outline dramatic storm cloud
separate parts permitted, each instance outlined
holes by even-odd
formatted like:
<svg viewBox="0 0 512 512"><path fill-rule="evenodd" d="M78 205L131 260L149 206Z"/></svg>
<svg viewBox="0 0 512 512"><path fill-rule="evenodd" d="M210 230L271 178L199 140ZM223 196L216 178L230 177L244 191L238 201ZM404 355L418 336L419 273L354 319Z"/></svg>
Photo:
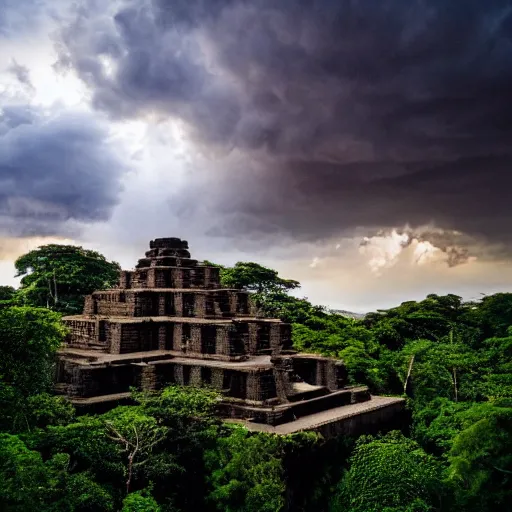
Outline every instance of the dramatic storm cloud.
<svg viewBox="0 0 512 512"><path fill-rule="evenodd" d="M76 0L6 0L0 9L0 234L0 277L6 276L7 261L42 240L71 238L131 267L153 236L178 236L189 239L194 256L228 264L245 260L260 261L303 283L303 292L315 301L343 309L365 310L432 293L459 293L469 298L512 286L512 203L509 198L512 182L512 1L372 0Z"/></svg>
<svg viewBox="0 0 512 512"><path fill-rule="evenodd" d="M180 119L203 149L220 151L221 156L236 150L245 156L245 165L234 165L226 158L226 169L212 177L207 168L189 188L190 196L204 193L216 181L215 194L207 194L213 210L239 213L231 226L239 234L276 228L298 239L319 240L356 227L388 227L431 224L507 245L512 242L508 226L512 208L508 196L512 183L512 4L508 1L380 1L319 0L247 1L239 0L158 0L116 3L108 10L95 3L80 7L74 21L63 31L60 64L75 69L91 89L93 105L117 118Z"/></svg>
<svg viewBox="0 0 512 512"><path fill-rule="evenodd" d="M121 188L120 178L127 167L109 145L107 129L86 113L66 113L54 114L27 106L4 106L0 111L0 235L25 236L69 234L73 223L100 221L107 220L118 201Z"/></svg>

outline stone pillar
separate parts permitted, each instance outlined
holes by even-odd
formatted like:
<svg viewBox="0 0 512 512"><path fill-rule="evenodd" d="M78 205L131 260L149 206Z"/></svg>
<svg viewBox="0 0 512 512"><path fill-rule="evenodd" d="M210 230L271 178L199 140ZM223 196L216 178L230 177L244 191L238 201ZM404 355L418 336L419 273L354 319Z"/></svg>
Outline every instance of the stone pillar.
<svg viewBox="0 0 512 512"><path fill-rule="evenodd" d="M114 354L119 354L121 351L121 345L123 329L123 324L113 323L110 329L110 344L109 353Z"/></svg>
<svg viewBox="0 0 512 512"><path fill-rule="evenodd" d="M183 317L183 294L179 292L175 294L174 298L174 302L175 316L179 317Z"/></svg>
<svg viewBox="0 0 512 512"><path fill-rule="evenodd" d="M228 327L224 326L218 326L216 336L216 344L217 354L229 356L230 355L229 338L229 331Z"/></svg>
<svg viewBox="0 0 512 512"><path fill-rule="evenodd" d="M229 303L230 309L229 309L231 314L236 315L237 311L237 306L238 300L237 293L235 292L230 292L229 295Z"/></svg>
<svg viewBox="0 0 512 512"><path fill-rule="evenodd" d="M166 350L168 325L167 324L163 324L158 327L158 349L161 350Z"/></svg>
<svg viewBox="0 0 512 512"><path fill-rule="evenodd" d="M155 390L157 386L156 377L156 369L154 365L149 365L145 364L140 366L140 386L143 391Z"/></svg>
<svg viewBox="0 0 512 512"><path fill-rule="evenodd" d="M156 271L154 268L150 268L147 272L147 279L146 284L147 282L147 288L154 288L156 285Z"/></svg>
<svg viewBox="0 0 512 512"><path fill-rule="evenodd" d="M183 385L184 383L183 366L180 364L176 364L174 368L174 381L179 385Z"/></svg>
<svg viewBox="0 0 512 512"><path fill-rule="evenodd" d="M201 367L197 366L193 366L190 370L190 379L189 384L192 386L200 387L202 384L201 371Z"/></svg>
<svg viewBox="0 0 512 512"><path fill-rule="evenodd" d="M292 390L292 385L290 381L290 376L293 371L293 359L286 357L276 357L271 359L271 361L274 365L274 375L276 386L276 394L282 402L288 402L288 396Z"/></svg>
<svg viewBox="0 0 512 512"><path fill-rule="evenodd" d="M183 288L188 289L192 288L191 277L191 270L188 268L181 268L180 270L182 277Z"/></svg>
<svg viewBox="0 0 512 512"><path fill-rule="evenodd" d="M201 336L202 334L200 325L191 325L191 338L188 350L192 352L199 353L201 353Z"/></svg>
<svg viewBox="0 0 512 512"><path fill-rule="evenodd" d="M135 316L136 316L135 311L135 294L132 292L126 292L125 294L126 312L126 316L130 317Z"/></svg>
<svg viewBox="0 0 512 512"><path fill-rule="evenodd" d="M205 294L199 293L197 293L194 298L195 299L194 312L196 317L203 318L205 317L206 309L206 298Z"/></svg>
<svg viewBox="0 0 512 512"><path fill-rule="evenodd" d="M158 315L161 316L165 316L166 314L166 297L164 293L160 293L158 296Z"/></svg>
<svg viewBox="0 0 512 512"><path fill-rule="evenodd" d="M173 346L172 350L177 351L182 351L182 324L179 323L175 323L174 325L173 342Z"/></svg>
<svg viewBox="0 0 512 512"><path fill-rule="evenodd" d="M246 388L247 392L246 397L247 400L256 401L261 401L261 382L260 373L256 372L252 372L247 375L247 381Z"/></svg>
<svg viewBox="0 0 512 512"><path fill-rule="evenodd" d="M334 391L338 389L337 375L335 363L334 361L326 361L325 364L324 369L325 381L325 385L330 391Z"/></svg>
<svg viewBox="0 0 512 512"><path fill-rule="evenodd" d="M269 336L270 340L270 346L272 355L278 355L281 351L281 342L280 344L281 336L281 324L277 323L272 323L270 326Z"/></svg>
<svg viewBox="0 0 512 512"><path fill-rule="evenodd" d="M204 288L206 289L210 288L211 274L211 268L209 267L205 267L204 270Z"/></svg>
<svg viewBox="0 0 512 512"><path fill-rule="evenodd" d="M223 389L224 381L224 370L221 368L214 368L216 367L212 368L212 371L211 386L220 391Z"/></svg>
<svg viewBox="0 0 512 512"><path fill-rule="evenodd" d="M255 354L257 350L258 346L258 325L255 323L248 323L248 342L247 353L251 355Z"/></svg>
<svg viewBox="0 0 512 512"><path fill-rule="evenodd" d="M171 276L172 288L183 288L183 279L182 270L179 268L173 268L171 271Z"/></svg>

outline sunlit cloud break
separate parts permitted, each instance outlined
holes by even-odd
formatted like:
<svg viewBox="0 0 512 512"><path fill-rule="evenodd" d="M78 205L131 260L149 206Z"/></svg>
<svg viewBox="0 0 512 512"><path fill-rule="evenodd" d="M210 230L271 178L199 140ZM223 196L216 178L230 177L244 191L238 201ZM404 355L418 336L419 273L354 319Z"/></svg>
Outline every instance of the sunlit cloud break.
<svg viewBox="0 0 512 512"><path fill-rule="evenodd" d="M444 264L453 267L471 262L477 259L476 256L470 254L469 250L458 243L462 233L454 231L428 227L424 228L414 228L406 227L402 229L397 228L387 231L380 231L376 235L364 237L360 244L359 253L368 258L368 264L372 272L377 275L381 275L383 271L394 266L400 261L404 260L411 265Z"/></svg>

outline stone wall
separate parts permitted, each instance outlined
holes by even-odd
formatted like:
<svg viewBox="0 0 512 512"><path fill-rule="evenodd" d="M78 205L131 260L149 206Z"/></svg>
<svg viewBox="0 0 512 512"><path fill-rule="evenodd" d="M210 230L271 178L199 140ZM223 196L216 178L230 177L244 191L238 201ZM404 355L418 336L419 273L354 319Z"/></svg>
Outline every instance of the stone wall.
<svg viewBox="0 0 512 512"><path fill-rule="evenodd" d="M148 264L133 271L129 272L122 272L120 280L120 289L153 288L198 289L216 289L220 288L220 275L219 268L200 265L194 260L189 261L195 265L190 267L183 266L169 266L165 264L173 263L162 259L159 263L163 266L151 266L148 259Z"/></svg>
<svg viewBox="0 0 512 512"><path fill-rule="evenodd" d="M170 384L187 385L199 387L204 386L211 386L229 397L256 403L262 403L267 400L275 398L275 384L272 369L257 369L245 371L237 371L193 363L178 363L170 360L165 362L149 363L132 363L132 366L137 367L138 371L132 374L138 377L137 385L142 389L147 390L160 389Z"/></svg>
<svg viewBox="0 0 512 512"><path fill-rule="evenodd" d="M159 289L153 290L147 287L146 291L136 291L116 289L94 293L86 298L84 310L84 315L93 315L133 317L166 316L209 318L227 318L248 316L251 312L250 298L247 293L229 290L193 291L188 292L171 290L165 291Z"/></svg>
<svg viewBox="0 0 512 512"><path fill-rule="evenodd" d="M140 323L125 323L121 324L121 343L119 353L126 353L158 350L159 346L159 325L154 322L144 322Z"/></svg>
<svg viewBox="0 0 512 512"><path fill-rule="evenodd" d="M85 319L76 320L68 321L66 325L70 330L70 340L68 341L75 340L81 343L93 343L97 341L96 322L93 320Z"/></svg>

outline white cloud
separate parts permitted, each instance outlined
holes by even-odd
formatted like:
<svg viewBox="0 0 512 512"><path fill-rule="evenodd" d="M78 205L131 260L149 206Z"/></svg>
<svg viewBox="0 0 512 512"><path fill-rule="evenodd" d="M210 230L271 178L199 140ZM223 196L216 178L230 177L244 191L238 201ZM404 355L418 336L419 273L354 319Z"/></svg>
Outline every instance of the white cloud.
<svg viewBox="0 0 512 512"><path fill-rule="evenodd" d="M310 263L309 267L314 268L316 268L317 267L320 260L318 257L314 257L311 263Z"/></svg>
<svg viewBox="0 0 512 512"><path fill-rule="evenodd" d="M394 229L389 235L385 235L363 238L363 244L360 248L360 253L368 256L368 265L375 274L380 275L383 268L389 268L396 264L397 260L403 249L410 241L409 235L405 233L400 234Z"/></svg>

